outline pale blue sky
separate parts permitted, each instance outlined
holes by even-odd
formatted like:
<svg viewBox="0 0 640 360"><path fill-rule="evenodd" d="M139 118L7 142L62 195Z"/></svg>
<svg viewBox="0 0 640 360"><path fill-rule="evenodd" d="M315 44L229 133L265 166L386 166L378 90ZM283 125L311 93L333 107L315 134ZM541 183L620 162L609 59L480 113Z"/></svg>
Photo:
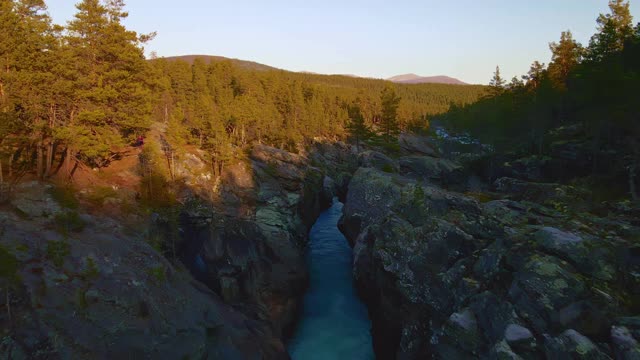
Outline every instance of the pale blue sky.
<svg viewBox="0 0 640 360"><path fill-rule="evenodd" d="M284 0L173 0L129 0L126 5L130 15L126 22L128 27L142 33L157 31L158 37L146 46L147 53L154 50L161 56L196 54L212 54L255 61L288 70L348 74L380 78L411 72L424 76L449 75L471 83L488 83L496 65L500 65L503 75L506 79L525 73L534 60L548 63L550 56L548 43L559 39L561 31L570 29L584 45L595 31L597 15L608 11L607 0L462 0L455 1L411 0L308 0L304 1ZM55 23L63 24L73 16L75 0L46 0ZM640 0L631 0L631 10L635 23L640 19Z"/></svg>

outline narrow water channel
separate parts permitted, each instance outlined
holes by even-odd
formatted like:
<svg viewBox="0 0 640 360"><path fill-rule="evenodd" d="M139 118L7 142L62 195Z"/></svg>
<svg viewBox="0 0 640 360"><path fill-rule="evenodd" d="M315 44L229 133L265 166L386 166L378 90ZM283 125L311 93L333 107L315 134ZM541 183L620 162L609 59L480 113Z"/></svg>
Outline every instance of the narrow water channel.
<svg viewBox="0 0 640 360"><path fill-rule="evenodd" d="M310 273L310 286L304 298L303 313L295 334L287 346L292 360L325 360L336 359L365 360L375 359L370 331L371 326L366 307L357 296L352 279L352 250L347 241L337 227L343 205L336 198L331 208L322 213L312 228L310 234L310 241L307 252L307 261Z"/></svg>

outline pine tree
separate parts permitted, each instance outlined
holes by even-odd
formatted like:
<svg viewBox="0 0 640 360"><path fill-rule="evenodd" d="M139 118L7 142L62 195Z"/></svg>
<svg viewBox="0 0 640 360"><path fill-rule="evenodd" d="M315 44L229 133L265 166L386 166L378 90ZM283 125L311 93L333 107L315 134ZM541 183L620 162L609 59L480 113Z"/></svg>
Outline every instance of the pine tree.
<svg viewBox="0 0 640 360"><path fill-rule="evenodd" d="M3 62L3 70L0 76L0 105L7 124L12 130L7 135L9 157L11 163L15 153L28 154L22 158L28 166L31 158L35 158L37 167L36 176L41 177L48 173L51 166L50 160L45 161L44 150L48 150L47 159L51 159L52 154L51 129L55 124L55 100L57 77L53 72L56 68L58 27L53 26L50 18L46 12L46 6L42 0L21 0L10 2L3 1L0 27L0 32L12 34L0 40L0 51ZM26 150L18 153L18 149Z"/></svg>
<svg viewBox="0 0 640 360"><path fill-rule="evenodd" d="M541 85L545 71L544 65L538 61L534 61L531 65L527 75L523 77L527 81L526 85L531 89L537 89Z"/></svg>
<svg viewBox="0 0 640 360"><path fill-rule="evenodd" d="M622 51L626 41L630 39L633 35L633 20L629 8L629 2L624 0L610 0L609 3L610 14L600 14L597 20L598 26L598 32L591 38L587 54L587 58L591 61L599 61L612 54Z"/></svg>
<svg viewBox="0 0 640 360"><path fill-rule="evenodd" d="M574 69L581 61L584 51L582 45L575 41L571 32L567 30L562 32L560 40L558 43L554 42L550 43L549 47L552 52L552 59L548 68L549 74L557 88L566 89L566 84L570 71Z"/></svg>
<svg viewBox="0 0 640 360"><path fill-rule="evenodd" d="M489 90L490 96L494 97L499 95L503 93L505 88L506 82L501 76L499 66L496 66L496 69L493 76L489 84Z"/></svg>
<svg viewBox="0 0 640 360"><path fill-rule="evenodd" d="M65 128L57 133L58 137L65 142L68 150L66 157L68 161L80 158L97 166L107 165L111 154L149 126L151 103L150 99L149 68L143 55L142 42L150 36L140 36L124 27L121 21L128 15L123 10L124 3L119 0L108 1L105 7L99 0L84 0L76 6L78 10L73 20L69 22L67 30L68 58L75 63L70 67L69 78L72 85L72 108Z"/></svg>
<svg viewBox="0 0 640 360"><path fill-rule="evenodd" d="M397 94L395 88L388 84L383 90L380 97L382 110L381 113L381 123L383 139L387 144L391 144L400 132L397 116L398 109L401 99Z"/></svg>
<svg viewBox="0 0 640 360"><path fill-rule="evenodd" d="M349 117L349 121L346 127L350 137L355 141L357 151L359 152L361 149L360 144L365 141L371 137L371 131L367 125L366 126L365 120L360 107L357 103L353 105L349 106L348 111Z"/></svg>

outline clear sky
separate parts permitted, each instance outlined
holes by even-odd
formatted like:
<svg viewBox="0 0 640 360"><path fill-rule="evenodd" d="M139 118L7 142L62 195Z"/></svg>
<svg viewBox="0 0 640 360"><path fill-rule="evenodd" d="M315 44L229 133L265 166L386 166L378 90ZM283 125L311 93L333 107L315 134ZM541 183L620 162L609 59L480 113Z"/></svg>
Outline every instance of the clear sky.
<svg viewBox="0 0 640 360"><path fill-rule="evenodd" d="M126 22L128 28L142 33L157 31L157 38L146 46L147 53L154 50L161 56L196 54L217 55L255 61L287 70L347 74L380 78L407 73L414 73L425 76L449 75L471 83L488 83L496 65L500 65L503 77L508 78L525 73L534 59L548 64L550 57L548 43L559 39L561 31L571 29L576 39L586 45L595 28L598 14L608 12L607 0L462 0L455 1L429 0L200 0L129 0L126 5L130 15ZM74 0L46 0L55 23L64 24L75 13ZM635 23L640 19L640 0L631 0L631 10Z"/></svg>

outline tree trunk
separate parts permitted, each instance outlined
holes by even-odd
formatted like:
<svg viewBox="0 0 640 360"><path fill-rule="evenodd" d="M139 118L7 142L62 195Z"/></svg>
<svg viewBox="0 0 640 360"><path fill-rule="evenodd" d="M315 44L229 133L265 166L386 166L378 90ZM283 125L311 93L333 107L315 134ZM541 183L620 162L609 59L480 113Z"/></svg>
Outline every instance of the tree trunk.
<svg viewBox="0 0 640 360"><path fill-rule="evenodd" d="M55 147L52 141L47 146L46 160L45 171L43 175L43 177L48 177L50 174L52 166L55 148Z"/></svg>
<svg viewBox="0 0 640 360"><path fill-rule="evenodd" d="M45 171L43 177L49 177L52 166L54 155L55 147L53 138L50 138L47 145L46 160ZM49 128L52 132L56 124L57 110L55 105L51 103L50 107L49 124Z"/></svg>
<svg viewBox="0 0 640 360"><path fill-rule="evenodd" d="M73 152L71 148L67 147L66 151L65 160L65 167L67 178L66 180L70 180L72 176L72 164L71 164L73 155L72 157Z"/></svg>
<svg viewBox="0 0 640 360"><path fill-rule="evenodd" d="M0 188L1 190L1 186L4 182L3 173L2 165L2 161L0 157Z"/></svg>
<svg viewBox="0 0 640 360"><path fill-rule="evenodd" d="M165 104L164 109L164 123L168 123L168 106L169 105Z"/></svg>
<svg viewBox="0 0 640 360"><path fill-rule="evenodd" d="M13 166L14 153L12 152L9 158L8 171L8 176L10 180L13 176Z"/></svg>
<svg viewBox="0 0 640 360"><path fill-rule="evenodd" d="M8 318L10 325L11 328L13 328L12 314L11 311L10 298L9 281L7 280L5 281L6 287L6 306Z"/></svg>
<svg viewBox="0 0 640 360"><path fill-rule="evenodd" d="M171 153L171 170L172 180L175 180L176 175L175 172L175 156L173 150Z"/></svg>
<svg viewBox="0 0 640 360"><path fill-rule="evenodd" d="M636 175L637 163L634 162L629 168L629 186L631 197L633 201L637 201L639 198L638 199L638 194L636 188Z"/></svg>
<svg viewBox="0 0 640 360"><path fill-rule="evenodd" d="M44 176L44 169L43 158L44 156L43 151L43 147L42 138L37 144L37 151L36 149L37 157L37 178L41 180Z"/></svg>

